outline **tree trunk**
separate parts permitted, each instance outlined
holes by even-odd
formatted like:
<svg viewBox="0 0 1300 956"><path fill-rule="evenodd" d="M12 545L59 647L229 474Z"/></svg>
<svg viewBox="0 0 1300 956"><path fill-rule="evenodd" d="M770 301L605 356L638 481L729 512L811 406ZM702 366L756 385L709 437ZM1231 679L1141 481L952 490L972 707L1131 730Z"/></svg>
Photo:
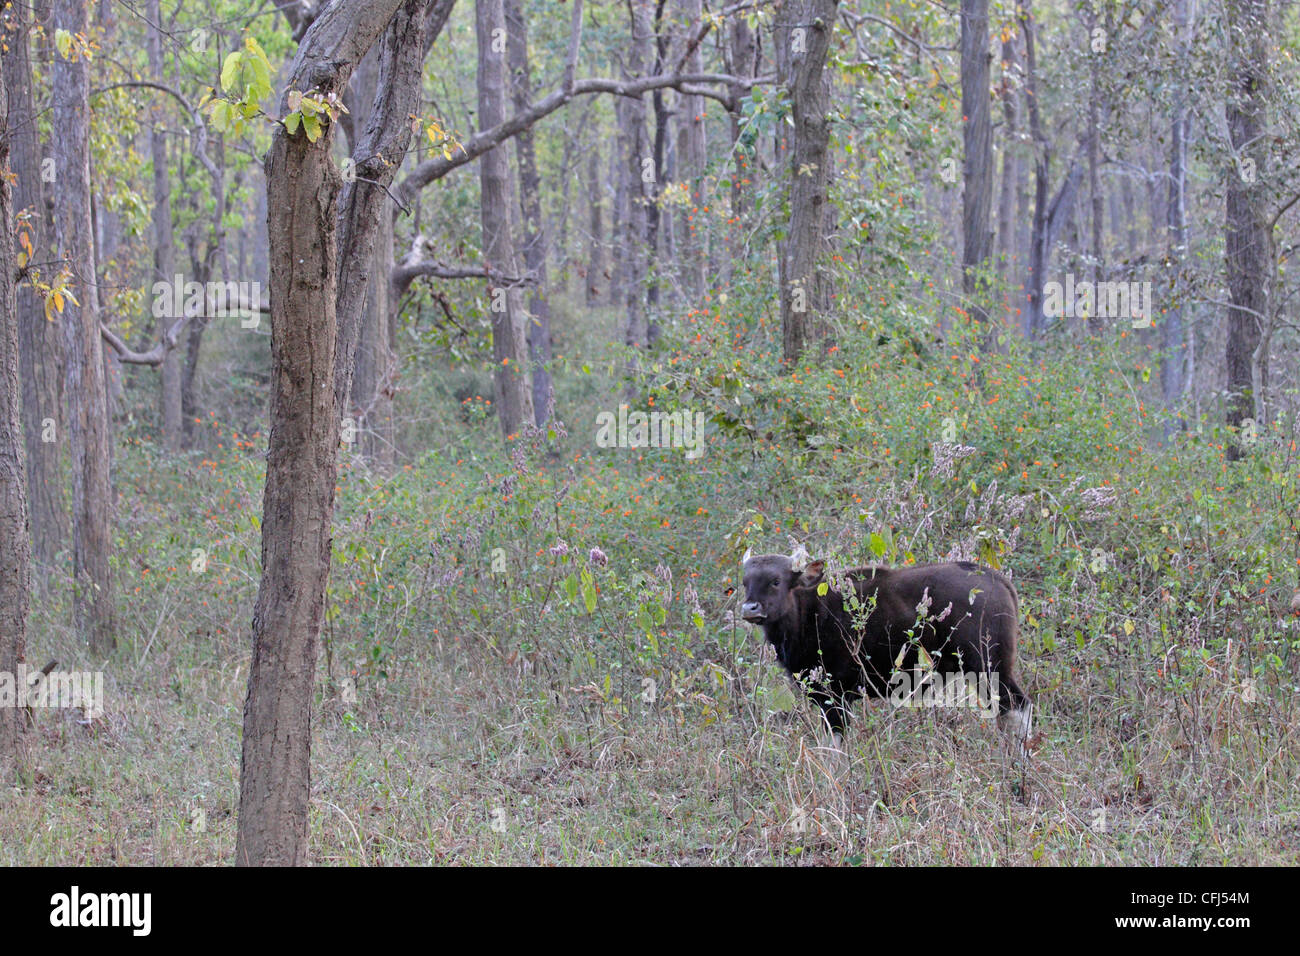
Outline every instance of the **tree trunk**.
<svg viewBox="0 0 1300 956"><path fill-rule="evenodd" d="M173 284L176 275L168 161L162 111L155 105L150 118L150 139L154 188L153 227L155 280ZM169 349L162 363L161 388L162 435L164 447L170 451L179 451L182 442L180 353L175 349ZM164 75L160 0L148 0L146 7L147 28L146 43L150 71L161 83ZM162 328L167 329L179 316L161 316Z"/></svg>
<svg viewBox="0 0 1300 956"><path fill-rule="evenodd" d="M587 166L590 238L586 280L585 301L588 306L594 306L598 300L600 284L605 272L605 242L602 210L605 202L604 185L599 175L600 165L599 142L594 142L589 150Z"/></svg>
<svg viewBox="0 0 1300 956"><path fill-rule="evenodd" d="M1026 335L1032 339L1041 337L1046 327L1046 317L1043 311L1043 293L1046 271L1050 265L1053 246L1060 229L1070 217L1083 169L1074 159L1054 198L1048 199L1050 181L1051 145L1046 138L1038 105L1037 62L1035 48L1035 26L1029 0L1023 0L1018 10L1025 38L1027 77L1027 100L1031 134L1034 143L1035 169L1034 212L1031 229L1028 274L1026 282Z"/></svg>
<svg viewBox="0 0 1300 956"><path fill-rule="evenodd" d="M336 389L342 413L359 425L361 453L383 472L390 471L396 462L397 434L395 407L399 371L396 333L401 292L393 283L395 230L387 187L393 180L412 137L409 118L420 113L420 74L428 51L446 23L456 0L428 0L427 13L417 27L410 4L404 5L380 44L360 62L354 86L357 109L350 146L353 176L342 188L341 208L339 321L340 335ZM417 195L415 229L419 233L419 207ZM361 309L360 321L352 318Z"/></svg>
<svg viewBox="0 0 1300 956"><path fill-rule="evenodd" d="M730 220L725 231L727 249L719 273L709 269L708 274L717 276L718 285L725 287L731 283L736 261L742 254L741 244L749 218L747 199L758 187L761 162L754 129L742 130L742 105L749 92L738 84L731 87L732 106L729 112L730 142L733 159L730 195ZM730 32L724 47L730 74L742 79L752 77L756 69L757 46L755 36L744 15L732 19ZM695 190L688 207L693 218L693 231L702 238L704 225L700 220L701 196ZM701 250L701 265L705 264L705 255ZM718 245L716 241L710 244L715 250Z"/></svg>
<svg viewBox="0 0 1300 956"><path fill-rule="evenodd" d="M670 247L666 247L666 254L661 255L661 241L671 242L671 235L662 235L664 225L671 225L661 214L661 199L664 183L672 178L673 170L669 156L670 121L664 91L657 88L651 95L652 112L655 124L652 145L652 171L646 203L645 251L648 261L646 294L646 346L653 346L660 338L660 279L661 263L673 261ZM656 0L653 23L655 53L651 76L663 73L669 38L662 33L663 12L666 0Z"/></svg>
<svg viewBox="0 0 1300 956"><path fill-rule="evenodd" d="M784 8L786 23L775 28L778 78L784 81L790 98L793 122L792 147L789 151L790 175L790 225L780 259L780 293L784 360L788 365L799 361L808 346L820 343L828 334L831 303L831 283L829 273L829 245L824 233L829 182L828 175L830 90L824 70L838 11L838 0L788 0Z"/></svg>
<svg viewBox="0 0 1300 956"><path fill-rule="evenodd" d="M60 450L66 425L62 399L64 342L60 323L46 320L42 301L29 282L21 282L16 291L22 407L26 455L28 504L34 551L38 569L49 570L68 539L68 521L63 502ZM29 12L26 4L15 4L5 13L15 29L1 46L9 122L10 166L16 178L14 189L15 213L27 211L26 233L31 244L31 263L44 263L53 257L48 245L52 230L48 207L42 195L41 152L33 100L29 39ZM39 267L47 281L59 272L57 263Z"/></svg>
<svg viewBox="0 0 1300 956"><path fill-rule="evenodd" d="M1015 37L1011 36L1003 40L1001 51L1002 61L1002 80L1001 95L1003 111L1004 139L997 220L997 247L998 275L1004 280L1015 274L1018 256L1016 238L1017 193L1020 167L1017 56ZM1008 316L1008 321L1014 320L1014 312Z"/></svg>
<svg viewBox="0 0 1300 956"><path fill-rule="evenodd" d="M617 128L615 140L610 151L610 168L609 181L613 184L614 192L609 247L610 251L608 272L609 280L607 290L609 306L617 307L624 304L624 280L627 270L626 259L628 251L627 241L629 214L628 163L623 100L619 99L614 103L615 119Z"/></svg>
<svg viewBox="0 0 1300 956"><path fill-rule="evenodd" d="M1267 298L1273 266L1266 257L1272 241L1264 214L1265 188L1263 184L1267 146L1265 139L1265 84L1267 73L1267 0L1230 0L1226 5L1229 38L1228 89L1225 104L1226 121L1236 166L1228 171L1226 194L1225 249L1227 278L1232 306L1228 309L1226 355L1228 400L1225 420L1234 434L1227 444L1227 459L1236 460L1244 456L1244 442L1241 433L1256 416L1257 386L1252 369L1252 357L1260 341L1262 327L1269 319L1271 306Z"/></svg>
<svg viewBox="0 0 1300 956"><path fill-rule="evenodd" d="M116 645L114 599L109 559L111 545L109 517L114 504L110 476L110 441L95 262L93 257L89 163L89 85L85 59L68 60L56 54L53 66L53 110L56 187L56 218L59 254L73 274L68 286L80 304L66 301L63 317L67 355L66 379L73 486L73 573L76 584L74 604L76 633L98 655L107 655ZM87 29L85 0L54 0L53 25L76 35Z"/></svg>
<svg viewBox="0 0 1300 956"><path fill-rule="evenodd" d="M988 30L988 0L961 0L961 72L964 156L963 177L963 288L972 321L984 329L988 324L987 279L978 273L988 268L993 236L989 226L993 185L992 128L989 89L990 60Z"/></svg>
<svg viewBox="0 0 1300 956"><path fill-rule="evenodd" d="M504 436L513 436L526 423L533 423L535 417L528 365L524 309L518 279L520 275L511 232L509 173L506 147L498 145L480 158L481 217L484 261L489 273L487 293L492 325L494 368L494 393L498 417ZM480 129L487 129L505 120L505 79L508 37L502 0L476 0L476 28L478 43L477 81Z"/></svg>
<svg viewBox="0 0 1300 956"><path fill-rule="evenodd" d="M357 447L362 456L382 472L390 471L394 463L393 395L396 364L389 342L391 281L383 281L392 268L392 243L380 234L371 253L371 266L367 271L366 289L355 356L351 415L356 429ZM351 88L354 92L355 106L352 112L353 140L348 146L353 163L367 159L359 150L359 141L371 121L379 80L379 49L376 45L362 60L354 74ZM392 227L392 216L384 217L390 232Z"/></svg>
<svg viewBox="0 0 1300 956"><path fill-rule="evenodd" d="M25 488L25 457L24 438L20 422L20 398L18 340L14 273L10 266L15 260L13 233L13 203L9 178L10 126L4 76L0 73L0 265L0 372L0 674L15 680L25 654L25 636L30 597L31 542L29 538ZM0 787L9 788L26 765L23 729L24 710L15 706L0 706ZM26 43L26 34L8 38L8 43Z"/></svg>
<svg viewBox="0 0 1300 956"><path fill-rule="evenodd" d="M638 96L620 98L615 109L619 124L619 138L625 159L623 174L626 184L627 210L626 225L623 231L622 287L626 312L625 344L634 349L642 348L647 344L646 293L643 288L650 266L647 242L649 194L646 187L651 186L657 174L647 140L644 99ZM626 72L628 79L642 75L649 51L652 28L650 0L628 0L631 36Z"/></svg>
<svg viewBox="0 0 1300 956"><path fill-rule="evenodd" d="M1161 382L1163 403L1167 409L1180 399L1184 391L1186 358L1183 306L1185 287L1183 280L1183 265L1187 252L1186 172L1187 136L1189 117L1185 93L1175 91L1172 111L1169 168L1167 235L1170 276L1168 302L1161 327ZM1190 56L1190 23L1189 0L1176 0L1174 17L1178 46L1184 57ZM1166 439L1171 436L1172 423L1167 417L1165 428Z"/></svg>
<svg viewBox="0 0 1300 956"><path fill-rule="evenodd" d="M683 284L692 304L697 304L706 286L706 257L703 245L704 232L696 227L694 221L698 214L691 211L700 205L701 186L707 163L707 152L705 134L705 97L684 93L679 101L678 154L679 177L687 189L688 201L681 209L679 226ZM692 27L700 21L702 13L702 0L682 0L682 11L688 25ZM688 73L702 73L702 59L700 45L695 45L686 58L683 69ZM734 19L743 23L743 15Z"/></svg>
<svg viewBox="0 0 1300 956"><path fill-rule="evenodd" d="M322 137L312 144L300 128L293 136L276 126L266 161L267 182L273 384L262 525L262 577L253 618L253 652L244 717L236 862L245 865L296 865L306 862L310 784L311 696L331 558L331 535L341 410L350 388L350 369L355 357L355 316L353 312L350 349L341 347L337 316L339 284L338 199L342 178L330 154L334 124L326 122ZM313 89L341 95L352 70L393 18L403 0L362 0L327 6L305 32L292 66L280 109L286 115L289 91ZM336 365L336 350L346 353L342 381Z"/></svg>
<svg viewBox="0 0 1300 956"><path fill-rule="evenodd" d="M518 172L517 184L522 226L522 251L527 272L533 283L530 291L526 316L526 336L532 380L532 399L535 424L545 424L548 409L553 403L549 365L552 357L551 318L548 290L546 235L541 209L540 182L531 126L514 137ZM532 88L528 55L527 25L522 13L521 0L504 0L514 111L523 112L532 100Z"/></svg>
<svg viewBox="0 0 1300 956"><path fill-rule="evenodd" d="M1090 60L1090 83L1088 113L1088 135L1087 139L1088 159L1089 193L1091 205L1091 250L1093 261L1092 277L1094 288L1098 288L1105 277L1103 238L1104 221L1103 217L1104 201L1099 182L1101 122L1102 110L1100 84L1100 73L1104 50L1093 50L1092 45L1093 39L1092 35L1097 25L1096 11L1090 6L1088 10L1088 25ZM1100 334L1102 330L1102 321L1095 308L1087 323L1089 331L1094 334ZM1104 36L1112 35L1109 28ZM1107 27L1113 26L1108 20Z"/></svg>
<svg viewBox="0 0 1300 956"><path fill-rule="evenodd" d="M224 280L226 276L225 228L223 222L226 205L224 145L222 135L215 134L209 144L214 157L211 174L212 182L213 210L209 224L209 243L202 254L198 253L196 240L191 242L191 259L195 280L205 286L209 280ZM191 319L186 328L186 358L181 374L181 398L183 445L193 448L200 433L196 428L201 415L195 390L195 383L203 336L209 320L205 310L204 315ZM200 228L200 222L196 219L192 226L196 234Z"/></svg>

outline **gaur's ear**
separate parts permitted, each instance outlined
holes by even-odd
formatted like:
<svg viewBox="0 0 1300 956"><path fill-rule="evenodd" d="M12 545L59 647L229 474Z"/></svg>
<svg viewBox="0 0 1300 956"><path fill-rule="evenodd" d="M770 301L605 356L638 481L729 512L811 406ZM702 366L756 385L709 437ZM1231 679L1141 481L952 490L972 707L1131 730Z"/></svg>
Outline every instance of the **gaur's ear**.
<svg viewBox="0 0 1300 956"><path fill-rule="evenodd" d="M824 561L818 560L809 562L797 579L796 586L803 587L811 587L819 583L822 579L824 572Z"/></svg>

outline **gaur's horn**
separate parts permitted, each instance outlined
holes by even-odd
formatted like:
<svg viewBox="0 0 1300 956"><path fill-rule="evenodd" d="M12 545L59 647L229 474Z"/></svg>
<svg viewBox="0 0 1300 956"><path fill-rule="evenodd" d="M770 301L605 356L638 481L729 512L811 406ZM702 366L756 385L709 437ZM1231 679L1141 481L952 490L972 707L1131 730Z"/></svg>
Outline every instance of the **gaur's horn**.
<svg viewBox="0 0 1300 956"><path fill-rule="evenodd" d="M748 562L752 556L752 548L747 548L742 557L742 565Z"/></svg>
<svg viewBox="0 0 1300 956"><path fill-rule="evenodd" d="M791 570L798 572L803 571L811 559L810 554L801 543L795 547L790 556L791 564Z"/></svg>

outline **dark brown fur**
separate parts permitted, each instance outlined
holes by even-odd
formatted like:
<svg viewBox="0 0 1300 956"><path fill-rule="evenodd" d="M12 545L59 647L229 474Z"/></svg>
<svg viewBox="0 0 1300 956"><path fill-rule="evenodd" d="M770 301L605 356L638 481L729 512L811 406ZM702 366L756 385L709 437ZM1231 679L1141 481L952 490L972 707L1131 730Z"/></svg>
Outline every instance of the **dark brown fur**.
<svg viewBox="0 0 1300 956"><path fill-rule="evenodd" d="M999 717L1013 710L1022 733L1027 731L1029 700L1013 678L1018 630L1018 597L1012 583L999 572L966 561L899 568L867 567L843 572L862 603L858 628L842 594L833 588L819 596L817 586L825 579L823 562L811 562L803 571L793 571L791 559L781 555L752 556L744 564L745 599L741 609L745 619L760 625L785 669L808 688L809 695L821 708L832 731L841 734L847 722L847 706L861 696L880 697L887 693L892 672L917 667L917 643L931 656L936 672L996 673L999 685ZM924 616L917 611L927 593L930 603ZM895 666L902 653L901 668Z"/></svg>

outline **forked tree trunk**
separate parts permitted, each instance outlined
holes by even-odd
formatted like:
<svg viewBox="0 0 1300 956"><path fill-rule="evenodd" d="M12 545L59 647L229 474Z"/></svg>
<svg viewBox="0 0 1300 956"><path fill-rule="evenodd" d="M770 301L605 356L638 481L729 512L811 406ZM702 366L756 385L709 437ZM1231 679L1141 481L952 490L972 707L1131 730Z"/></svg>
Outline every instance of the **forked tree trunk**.
<svg viewBox="0 0 1300 956"><path fill-rule="evenodd" d="M99 322L98 292L93 249L89 163L89 84L85 58L66 59L56 53L53 68L53 110L56 187L56 221L60 256L72 273L69 286L79 304L66 301L63 316L66 351L66 393L69 404L69 431L73 485L73 570L75 582L74 613L77 636L88 643L95 654L106 655L117 643L113 588L110 569L110 515L114 505L110 476L110 448L103 350ZM86 0L54 0L53 25L74 35L86 33Z"/></svg>
<svg viewBox="0 0 1300 956"><path fill-rule="evenodd" d="M381 472L389 472L394 462L393 396L396 361L390 345L391 283L383 279L391 271L393 242L381 234L371 254L354 368L351 416L355 422L357 450ZM354 141L349 143L352 160L366 159L359 151L357 142L370 122L379 80L379 50L376 45L363 59L353 77L356 105L352 116ZM392 216L380 225L392 231Z"/></svg>
<svg viewBox="0 0 1300 956"><path fill-rule="evenodd" d="M276 126L266 163L269 226L273 382L262 531L262 577L253 618L253 652L244 718L236 863L248 865L296 865L307 861L312 689L330 565L331 534L341 413L350 385L350 370L340 376L336 366L339 253L338 245L340 173L330 154L334 124L329 124L314 144L299 130L293 135ZM402 5L402 0L361 0L327 6L303 36L279 109L286 114L289 91L314 89L341 95L351 72ZM344 351L348 371L355 356L355 325ZM424 5L410 0L420 16Z"/></svg>
<svg viewBox="0 0 1300 956"><path fill-rule="evenodd" d="M1055 195L1049 200L1050 171L1052 150L1044 129L1038 103L1039 90L1035 41L1036 27L1032 14L1030 0L1021 0L1018 13L1025 38L1027 78L1026 98L1035 158L1034 210L1031 228L1026 296L1027 304L1025 326L1027 337L1039 338L1046 328L1043 298L1045 275L1050 265L1052 252L1058 234L1071 215L1083 169L1074 159Z"/></svg>
<svg viewBox="0 0 1300 956"><path fill-rule="evenodd" d="M19 419L20 398L17 321L13 272L9 264L14 262L13 200L8 175L0 175L0 264L0 342L0 674L13 679L24 659L26 626L29 604L31 554L25 492L24 438ZM23 709L12 705L0 707L0 788L9 788L26 764L23 734ZM0 74L0 174L9 172L10 131L4 77Z"/></svg>
<svg viewBox="0 0 1300 956"><path fill-rule="evenodd" d="M63 501L60 449L64 446L66 420L62 405L64 340L60 323L46 320L42 300L28 282L19 283L16 292L22 408L27 466L27 493L31 532L39 582L54 564L57 552L68 542L68 520ZM42 158L33 99L29 36L32 25L27 4L14 4L5 14L13 28L0 48L6 87L9 119L10 168L16 179L14 186L14 215L26 211L32 263L48 263L39 268L47 279L59 271L49 247L52 226L42 192Z"/></svg>
<svg viewBox="0 0 1300 956"><path fill-rule="evenodd" d="M480 158L481 218L484 260L489 272L487 294L492 326L494 370L494 394L500 426L507 437L517 433L524 423L534 423L535 416L530 381L522 291L517 283L520 275L511 232L509 173L506 147L498 145ZM477 79L480 129L487 129L505 120L505 79L508 37L502 0L476 0L476 30L478 42L478 64Z"/></svg>

